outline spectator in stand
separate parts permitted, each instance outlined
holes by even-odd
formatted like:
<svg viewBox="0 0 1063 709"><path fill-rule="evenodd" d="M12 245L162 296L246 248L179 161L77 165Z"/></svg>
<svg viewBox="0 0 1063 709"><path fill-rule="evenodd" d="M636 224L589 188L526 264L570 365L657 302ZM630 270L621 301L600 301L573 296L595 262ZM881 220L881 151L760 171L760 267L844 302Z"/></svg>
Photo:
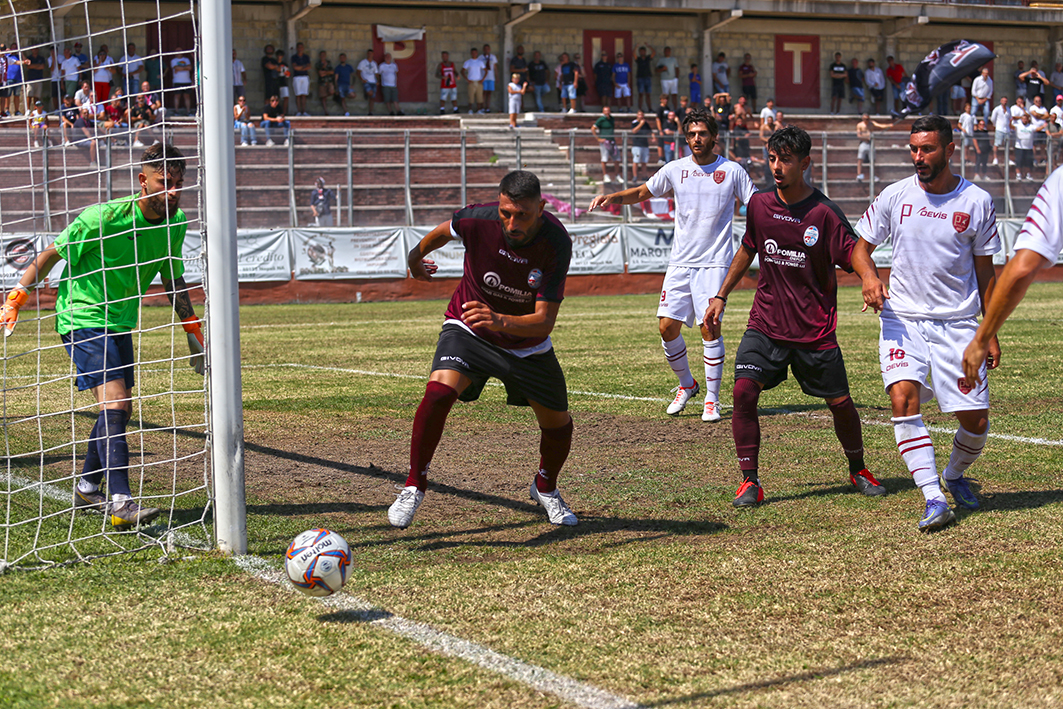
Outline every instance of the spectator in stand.
<svg viewBox="0 0 1063 709"><path fill-rule="evenodd" d="M1024 97L1019 97L1009 111L1013 123L1012 127L1014 128L1014 122L1020 119L1023 114L1028 113L1028 110L1026 105L1026 101Z"/></svg>
<svg viewBox="0 0 1063 709"><path fill-rule="evenodd" d="M971 104L966 102L959 116L957 124L962 137L961 152L962 158L964 162L971 162L970 149L974 148L974 139L975 119L971 112Z"/></svg>
<svg viewBox="0 0 1063 709"><path fill-rule="evenodd" d="M677 112L677 116L681 122L683 118L691 109L691 104L689 98L684 95L679 97L679 108Z"/></svg>
<svg viewBox="0 0 1063 709"><path fill-rule="evenodd" d="M84 81L92 79L91 74L92 64L88 55L83 51L81 42L75 42L73 46L74 50L74 56L78 58L80 67L78 80L79 84Z"/></svg>
<svg viewBox="0 0 1063 709"><path fill-rule="evenodd" d="M613 95L618 107L625 108L630 108L632 104L631 77L631 66L627 63L623 52L617 52L616 56L616 60L612 67L612 75Z"/></svg>
<svg viewBox="0 0 1063 709"><path fill-rule="evenodd" d="M834 56L834 60L829 69L829 74L832 83L830 111L831 115L838 115L841 111L841 105L842 101L845 97L845 85L848 80L848 69L842 61L842 56L840 52L836 52Z"/></svg>
<svg viewBox="0 0 1063 709"><path fill-rule="evenodd" d="M234 129L240 132L241 141L240 145L245 147L250 145L257 146L257 138L255 125L251 119L250 109L245 99L242 95L238 97L233 109L234 123Z"/></svg>
<svg viewBox="0 0 1063 709"><path fill-rule="evenodd" d="M153 116L151 109L144 95L137 95L133 104L129 109L128 115L130 128L134 131L133 136L134 138L133 147L144 147L144 143L141 139L141 135L145 132L151 133L152 130ZM252 138L254 135L254 129L252 125L251 132Z"/></svg>
<svg viewBox="0 0 1063 709"><path fill-rule="evenodd" d="M71 49L68 47L64 49L64 56L60 63L61 79L63 83L63 96L70 95L72 98L79 86L79 82L78 78L80 69L80 61L77 57L73 55Z"/></svg>
<svg viewBox="0 0 1063 709"><path fill-rule="evenodd" d="M399 98L398 94L397 79L399 71L399 66L395 63L391 54L386 52L384 62L378 65L378 71L380 76L383 98L390 115L405 115L398 107Z"/></svg>
<svg viewBox="0 0 1063 709"><path fill-rule="evenodd" d="M1018 60L1016 69L1013 73L1013 78L1015 89L1015 96L1016 100L1020 97L1025 98L1027 90L1026 77L1028 76L1024 61Z"/></svg>
<svg viewBox="0 0 1063 709"><path fill-rule="evenodd" d="M118 67L121 77L121 83L127 96L136 93L146 73L143 58L137 54L135 43L128 43L126 53L119 59ZM239 63L236 59L234 49L234 78L236 77L235 66ZM244 65L240 64L241 72Z"/></svg>
<svg viewBox="0 0 1063 709"><path fill-rule="evenodd" d="M863 106L865 97L864 84L864 72L860 67L858 59L854 57L851 60L851 65L847 72L847 76L849 85L849 103L851 104L855 101L857 104L857 114L863 114Z"/></svg>
<svg viewBox="0 0 1063 709"><path fill-rule="evenodd" d="M864 73L864 79L867 89L870 93L870 99L872 106L872 111L877 114L882 114L885 93L886 81L885 76L882 70L878 68L874 59L868 58L866 62L866 69Z"/></svg>
<svg viewBox="0 0 1063 709"><path fill-rule="evenodd" d="M1028 111L1031 117L1031 123L1035 129L1040 129L1039 133L1035 134L1034 147L1034 166L1042 164L1046 161L1047 133L1047 124L1050 117L1048 109L1044 107L1041 95L1037 95L1032 98Z"/></svg>
<svg viewBox="0 0 1063 709"><path fill-rule="evenodd" d="M1018 120L1012 120L1012 127L1015 137L1015 156L1016 180L1020 182L1023 178L1022 174L1025 170L1025 179L1029 181L1033 180L1032 169L1034 165L1033 156L1033 149L1035 137L1038 133L1044 131L1044 126L1037 127L1033 125L1029 112L1023 112Z"/></svg>
<svg viewBox="0 0 1063 709"><path fill-rule="evenodd" d="M260 61L263 73L265 93L265 102L268 103L270 96L278 95L277 70L274 53L275 51L273 45L266 45L264 49L264 55Z"/></svg>
<svg viewBox="0 0 1063 709"><path fill-rule="evenodd" d="M318 93L323 115L328 115L328 99L336 95L335 72L334 67L329 59L326 50L319 52L319 58L315 66L318 80Z"/></svg>
<svg viewBox="0 0 1063 709"><path fill-rule="evenodd" d="M1051 88L1051 101L1054 103L1057 97L1063 96L1063 63L1057 62L1052 73L1049 78L1049 85Z"/></svg>
<svg viewBox="0 0 1063 709"><path fill-rule="evenodd" d="M50 77L50 106L52 111L58 111L61 104L61 97L63 96L62 75L60 67L61 60L59 59L56 47L52 46L49 50L50 54L47 58L47 66Z"/></svg>
<svg viewBox="0 0 1063 709"><path fill-rule="evenodd" d="M765 107L760 112L760 119L762 123L769 117L774 121L776 114L774 100L770 97L766 102Z"/></svg>
<svg viewBox="0 0 1063 709"><path fill-rule="evenodd" d="M785 120L784 112L781 110L777 110L775 118L775 126L776 130L780 130L788 125Z"/></svg>
<svg viewBox="0 0 1063 709"><path fill-rule="evenodd" d="M646 118L645 114L642 110L638 110L635 118L632 122L630 138L630 146L632 158L632 174L633 184L639 184L639 164L643 166L648 177L649 142L653 134L653 130Z"/></svg>
<svg viewBox="0 0 1063 709"><path fill-rule="evenodd" d="M1039 66L1037 61L1031 61L1029 70L1025 72L1026 90L1026 100L1031 103L1036 96L1043 96L1048 80L1044 73L1040 71Z"/></svg>
<svg viewBox="0 0 1063 709"><path fill-rule="evenodd" d="M331 211L331 207L334 200L333 190L326 188L326 183L324 178L319 176L315 182L315 188L311 191L310 202L311 211L314 218L313 226L320 227L330 227L334 225L333 215Z"/></svg>
<svg viewBox="0 0 1063 709"><path fill-rule="evenodd" d="M994 88L994 83L990 75L988 67L983 67L979 76L974 79L971 88L971 93L974 104L974 115L981 114L983 118L988 120L992 111L992 99Z"/></svg>
<svg viewBox="0 0 1063 709"><path fill-rule="evenodd" d="M572 59L573 63L581 69L576 81L577 112L584 112L584 99L587 94L588 90L586 79L586 72L584 71L580 53L575 53Z"/></svg>
<svg viewBox="0 0 1063 709"><path fill-rule="evenodd" d="M761 113L761 123L759 131L759 135L762 146L763 175L762 178L766 190L770 186L774 186L774 179L768 157L768 142L773 134L777 129L774 117L774 112L765 114L764 109Z"/></svg>
<svg viewBox="0 0 1063 709"><path fill-rule="evenodd" d="M34 107L28 115L32 136L35 148L41 148L40 140L46 127L47 115L44 109L42 101L39 99L34 100Z"/></svg>
<svg viewBox="0 0 1063 709"><path fill-rule="evenodd" d="M110 98L111 82L113 77L111 68L115 63L113 58L109 56L107 44L101 45L93 64L94 69L93 76L94 87L96 99L101 102L106 102Z"/></svg>
<svg viewBox="0 0 1063 709"><path fill-rule="evenodd" d="M601 102L601 106L610 106L614 90L613 83L613 66L609 61L609 56L607 52L601 51L599 60L593 67L593 71L595 79L595 88Z"/></svg>
<svg viewBox="0 0 1063 709"><path fill-rule="evenodd" d="M80 114L74 125L74 135L73 146L89 148L90 165L96 165L98 152L96 139L94 137L95 124L98 118L95 105L90 101L80 105ZM91 97L92 90L88 89Z"/></svg>
<svg viewBox="0 0 1063 709"><path fill-rule="evenodd" d="M576 93L577 85L580 73L578 64L571 62L568 53L563 53L560 58L560 63L558 67L562 102L561 109L565 113L567 105L567 113L572 114L576 113Z"/></svg>
<svg viewBox="0 0 1063 709"><path fill-rule="evenodd" d="M511 129L517 129L517 115L521 112L523 100L523 96L527 87L527 83L522 83L521 75L515 71L511 76L511 80L507 86L509 117L509 125Z"/></svg>
<svg viewBox="0 0 1063 709"><path fill-rule="evenodd" d="M36 102L43 97L43 91L45 84L45 71L47 67L47 61L38 48L34 47L25 53L24 58L26 62L24 70L24 79L26 83L24 92L27 114L36 109ZM43 108L43 100L41 103Z"/></svg>
<svg viewBox="0 0 1063 709"><path fill-rule="evenodd" d="M903 65L894 61L894 56L887 56L887 67L885 72L890 84L892 97L891 101L894 111L900 111L902 106L902 98L905 84L907 77Z"/></svg>
<svg viewBox="0 0 1063 709"><path fill-rule="evenodd" d="M873 128L887 129L892 127L892 124L880 123L872 121L868 113L863 113L856 127L856 132L859 142L857 160L857 172L856 181L862 181L865 179L864 170L864 162L868 160L873 151L873 147L871 141L871 136ZM874 181L876 182L880 181L880 176L875 176Z"/></svg>
<svg viewBox="0 0 1063 709"><path fill-rule="evenodd" d="M746 53L743 59L743 63L739 68L739 77L742 83L742 91L744 96L747 97L751 111L756 111L756 102L757 98L756 85L757 70L752 63L751 58L751 54Z"/></svg>
<svg viewBox="0 0 1063 709"><path fill-rule="evenodd" d="M491 53L491 48L489 44L484 44L481 59L484 65L483 94L484 92L483 108L485 113L490 113L492 109L491 97L494 91L497 75L498 56Z"/></svg>
<svg viewBox="0 0 1063 709"><path fill-rule="evenodd" d="M1053 164L1058 166L1063 146L1063 121L1058 114L1052 113L1045 130L1048 138L1048 150L1052 151L1053 159ZM1063 101L1063 94L1058 98Z"/></svg>
<svg viewBox="0 0 1063 709"><path fill-rule="evenodd" d="M734 110L730 100L730 95L724 91L713 95L713 103L712 112L721 131L725 131L729 128Z"/></svg>
<svg viewBox="0 0 1063 709"><path fill-rule="evenodd" d="M666 46L664 49L664 56L658 59L656 66L656 70L660 75L662 94L669 95L673 107L678 107L678 60L672 56L672 52L671 47Z"/></svg>
<svg viewBox="0 0 1063 709"><path fill-rule="evenodd" d="M28 60L22 59L16 46L13 42L9 48L6 64L6 87L10 96L10 110L15 115L22 115L20 98L22 94L23 82L23 67L28 64Z"/></svg>
<svg viewBox="0 0 1063 709"><path fill-rule="evenodd" d="M374 53L372 49L366 50L366 57L357 64L357 70L363 83L363 94L368 103L368 115L372 115L377 89L377 83L378 65L374 60Z"/></svg>
<svg viewBox="0 0 1063 709"><path fill-rule="evenodd" d="M963 110L965 105L967 96L965 88L959 82L951 87L950 92L952 103L951 109L953 113L958 114Z"/></svg>
<svg viewBox="0 0 1063 709"><path fill-rule="evenodd" d="M994 127L993 160L993 166L999 165L999 156L998 149L1006 147L1011 131L1011 114L1008 105L1008 98L1005 96L1001 97L999 105L995 107L991 115L991 122Z"/></svg>
<svg viewBox="0 0 1063 709"><path fill-rule="evenodd" d="M75 105L82 106L94 103L94 95L91 83L88 81L84 81L74 95Z"/></svg>
<svg viewBox="0 0 1063 709"><path fill-rule="evenodd" d="M274 55L275 63L277 67L277 94L280 100L281 107L285 115L288 115L290 96L290 89L289 84L291 77L291 70L289 65L285 59L285 54L282 50L277 50Z"/></svg>
<svg viewBox="0 0 1063 709"><path fill-rule="evenodd" d="M680 125L675 111L668 110L663 124L663 128L661 132L664 140L664 159L666 163L670 162L678 157L676 153L676 142L679 138L680 132Z"/></svg>
<svg viewBox="0 0 1063 709"><path fill-rule="evenodd" d="M147 104L152 111L153 121L157 123L165 118L167 109L162 104L161 97L161 93L153 92L149 81L146 80L141 83L140 93L144 95Z"/></svg>
<svg viewBox="0 0 1063 709"><path fill-rule="evenodd" d="M192 76L192 61L182 48L178 47L175 51L176 56L170 61L171 78L173 89L176 95L176 109L187 115L192 111L192 99L191 92L193 83Z"/></svg>
<svg viewBox="0 0 1063 709"><path fill-rule="evenodd" d="M688 80L690 88L690 104L695 105L701 104L702 99L702 80L696 63L692 63L688 75Z"/></svg>
<svg viewBox="0 0 1063 709"><path fill-rule="evenodd" d="M105 119L103 132L108 135L116 138L120 138L128 135L129 126L127 116L127 109L123 107L121 97L114 95L104 106Z"/></svg>
<svg viewBox="0 0 1063 709"><path fill-rule="evenodd" d="M734 105L731 118L733 122L738 119L745 121L749 120L751 117L747 97L744 95L739 97L737 104Z"/></svg>
<svg viewBox="0 0 1063 709"><path fill-rule="evenodd" d="M515 50L515 54L511 58L509 62L509 68L510 74L517 73L520 79L519 83L525 88L522 94L522 102L523 100L523 94L527 92L527 88L530 84L529 77L528 62L524 55L524 49L523 45L518 45Z"/></svg>
<svg viewBox="0 0 1063 709"><path fill-rule="evenodd" d="M1063 124L1063 94L1061 94L1056 96L1055 100L1055 104L1049 111L1050 115L1056 123Z"/></svg>
<svg viewBox="0 0 1063 709"><path fill-rule="evenodd" d="M441 115L446 112L445 105L447 101L451 102L453 114L458 112L457 89L457 70L453 62L449 60L449 53L444 50L441 54L441 62L437 65L435 76L440 79L440 105L439 107Z"/></svg>
<svg viewBox="0 0 1063 709"><path fill-rule="evenodd" d="M975 164L975 171L974 180L979 181L987 178L988 172L988 158L990 151L991 139L985 118L979 118L974 132Z"/></svg>
<svg viewBox="0 0 1063 709"><path fill-rule="evenodd" d="M656 56L655 50L651 45L643 44L638 47L638 54L635 60L636 70L636 86L639 94L637 106L642 107L645 100L645 111L651 111L652 93L653 61ZM650 53L646 54L648 49Z"/></svg>
<svg viewBox="0 0 1063 709"><path fill-rule="evenodd" d="M74 97L70 94L66 94L63 98L61 107L59 111L61 135L64 146L72 146L75 124L80 117L80 108L74 102Z"/></svg>
<svg viewBox="0 0 1063 709"><path fill-rule="evenodd" d="M729 79L729 66L726 61L726 56L724 52L719 52L716 58L716 61L712 63L711 70L713 75L714 89L714 94L730 92Z"/></svg>
<svg viewBox="0 0 1063 709"><path fill-rule="evenodd" d="M281 106L279 96L274 95L270 97L269 102L263 113L261 124L266 136L266 146L271 147L276 145L272 138L273 134L279 129L282 131L284 147L288 145L288 138L290 123L286 118Z"/></svg>
<svg viewBox="0 0 1063 709"><path fill-rule="evenodd" d="M535 51L533 54L533 58L528 68L528 75L533 89L537 112L544 112L545 108L542 97L549 92L549 67L542 59L541 52Z"/></svg>
<svg viewBox="0 0 1063 709"><path fill-rule="evenodd" d="M344 53L340 53L338 58L339 62L334 69L336 84L336 100L339 104L346 117L350 115L346 102L347 98L351 97L351 80L355 70L353 66L347 63L347 55Z"/></svg>
<svg viewBox="0 0 1063 709"><path fill-rule="evenodd" d="M657 144L658 164L662 165L666 163L665 156L665 129L667 126L667 118L670 111L668 99L668 95L662 95L659 100L659 105L655 112L656 131L658 138Z"/></svg>
<svg viewBox="0 0 1063 709"><path fill-rule="evenodd" d="M486 67L476 48L471 48L470 53L470 58L464 62L461 72L462 77L467 81L467 92L469 104L468 113L485 113L485 102L483 85Z"/></svg>
<svg viewBox="0 0 1063 709"><path fill-rule="evenodd" d="M237 57L237 52L234 48L232 55L233 60L232 65L233 88L235 100L244 95L244 87L246 83L246 70L244 65ZM140 82L138 80L133 86L139 86Z"/></svg>
<svg viewBox="0 0 1063 709"><path fill-rule="evenodd" d="M296 116L309 116L307 105L310 88L310 82L311 60L302 42L298 42L291 60L292 89L295 95L296 111Z"/></svg>
<svg viewBox="0 0 1063 709"><path fill-rule="evenodd" d="M616 179L618 183L622 182L620 174L615 136L615 120L611 115L611 109L608 105L602 108L602 115L597 118L591 129L592 133L599 142L600 154L603 173L603 183L608 184L611 180L608 170L608 163L612 162L617 175Z"/></svg>

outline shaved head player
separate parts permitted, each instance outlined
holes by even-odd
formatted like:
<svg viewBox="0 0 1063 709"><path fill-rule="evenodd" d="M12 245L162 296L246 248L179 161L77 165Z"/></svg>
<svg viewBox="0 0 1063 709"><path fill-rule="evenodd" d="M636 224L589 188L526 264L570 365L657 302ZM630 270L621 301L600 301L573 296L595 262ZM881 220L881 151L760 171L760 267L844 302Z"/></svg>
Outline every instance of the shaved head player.
<svg viewBox="0 0 1063 709"><path fill-rule="evenodd" d="M441 436L449 412L456 400L473 401L479 397L488 379L495 376L505 384L509 405L532 407L541 430L539 466L530 488L530 497L544 508L552 525L576 525L578 520L558 492L556 480L570 450L573 426L568 410L566 383L550 339L563 295L571 257L572 240L557 218L545 211L538 178L528 171L513 171L500 181L498 203L465 207L427 234L408 254L408 265L414 279L430 280L437 267L424 256L458 238L465 246L464 272L448 306L425 394L415 416L411 438L410 471L405 487L387 513L390 524L401 529L409 526L425 495L428 468Z"/></svg>
<svg viewBox="0 0 1063 709"><path fill-rule="evenodd" d="M756 189L745 170L739 165L713 153L718 131L716 119L703 109L695 108L684 115L682 126L692 155L668 163L644 185L619 192L595 197L590 204L590 211L607 205L632 204L672 193L675 200L675 233L658 309L659 329L666 358L679 381L675 397L665 412L677 416L699 392L700 386L691 373L681 326L691 327L699 321L712 296L717 294L733 254L732 222L736 199L746 204ZM720 421L719 394L725 352L723 338L701 326L706 387L702 421Z"/></svg>
<svg viewBox="0 0 1063 709"><path fill-rule="evenodd" d="M849 391L844 361L836 339L837 311L836 266L869 277L875 273L869 254L855 251L856 235L840 209L820 192L807 184L802 176L810 163L811 138L804 130L790 125L771 135L766 150L777 190L755 194L749 202L745 235L717 295L712 298L704 317L704 326L717 336L727 296L749 270L755 255L760 257L760 275L747 329L736 352L732 430L743 480L732 503L737 507L758 506L765 498L758 476L760 431L757 408L760 393L785 381L788 367L806 394L825 399L833 417L835 432L848 462L850 482L863 494L874 497L886 492L864 465L861 422Z"/></svg>

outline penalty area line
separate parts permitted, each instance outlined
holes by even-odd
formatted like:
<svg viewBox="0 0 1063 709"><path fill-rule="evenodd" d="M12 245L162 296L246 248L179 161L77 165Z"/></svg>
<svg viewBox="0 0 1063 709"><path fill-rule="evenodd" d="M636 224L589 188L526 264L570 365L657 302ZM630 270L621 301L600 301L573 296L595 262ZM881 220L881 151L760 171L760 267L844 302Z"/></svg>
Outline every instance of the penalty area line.
<svg viewBox="0 0 1063 709"><path fill-rule="evenodd" d="M368 376L426 380L425 375L416 375L380 372L294 363L277 363L279 364L243 365L243 369L260 368L292 368L328 371ZM1037 437L1026 437L989 431L988 438L1011 442L1054 447L1063 446L1063 440L1055 440ZM644 397L575 390L568 390L569 395L575 395L619 400L666 403L671 399ZM832 420L830 417L815 413L795 411L783 408L769 408L762 411L827 420ZM862 424L876 426L893 426L892 422L861 418ZM927 426L928 431L953 434L955 429L938 426ZM488 381L487 386L501 387L505 385L495 381Z"/></svg>
<svg viewBox="0 0 1063 709"><path fill-rule="evenodd" d="M418 644L433 652L461 659L525 685L535 690L551 694L585 709L644 709L641 705L625 698L535 665L504 655L485 646L438 630L428 625L394 615L347 593L341 592L335 595L317 599L325 607L351 613L367 624L381 628ZM249 555L232 559L238 567L265 582L286 587L284 575L263 558Z"/></svg>

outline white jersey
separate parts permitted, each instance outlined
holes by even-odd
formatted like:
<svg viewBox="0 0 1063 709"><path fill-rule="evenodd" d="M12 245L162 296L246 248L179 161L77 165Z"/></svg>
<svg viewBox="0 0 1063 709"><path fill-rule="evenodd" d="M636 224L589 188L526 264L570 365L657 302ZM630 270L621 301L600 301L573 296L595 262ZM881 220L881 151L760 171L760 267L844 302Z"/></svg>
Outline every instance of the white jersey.
<svg viewBox="0 0 1063 709"><path fill-rule="evenodd" d="M1001 249L993 201L987 192L962 178L953 192L941 195L927 193L914 175L886 187L869 207L857 225L857 230L863 239L877 246L892 236L892 264L888 298L885 302L882 314L924 319L953 320L976 318L981 309L974 257L996 254Z"/></svg>
<svg viewBox="0 0 1063 709"><path fill-rule="evenodd" d="M1048 259L1051 264L1056 262L1063 248L1063 167L1057 169L1049 176L1036 195L1015 243L1014 250L1025 249L1031 250Z"/></svg>
<svg viewBox="0 0 1063 709"><path fill-rule="evenodd" d="M667 163L645 184L654 198L673 193L675 202L675 232L669 265L687 267L729 266L733 256L732 224L735 197L745 205L757 190L746 171L737 163L726 160L718 156L714 162L704 166L698 165L691 156Z"/></svg>
<svg viewBox="0 0 1063 709"><path fill-rule="evenodd" d="M966 111L960 115L958 122L964 137L973 137L973 134L975 123L973 115Z"/></svg>
<svg viewBox="0 0 1063 709"><path fill-rule="evenodd" d="M1010 132L1011 117L1008 109L999 105L992 110L990 119L994 126L996 132L1006 133Z"/></svg>

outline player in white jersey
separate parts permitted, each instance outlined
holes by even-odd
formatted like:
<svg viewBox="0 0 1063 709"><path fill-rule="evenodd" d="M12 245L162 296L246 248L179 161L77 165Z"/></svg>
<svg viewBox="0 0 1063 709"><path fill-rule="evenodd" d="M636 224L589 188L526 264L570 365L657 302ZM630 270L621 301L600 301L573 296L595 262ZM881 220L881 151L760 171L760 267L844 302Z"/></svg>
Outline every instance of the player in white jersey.
<svg viewBox="0 0 1063 709"><path fill-rule="evenodd" d="M1049 176L1036 195L1015 243L1015 253L1002 272L985 309L985 315L972 340L964 352L963 365L968 382L972 385L980 382L981 373L976 363L984 360L997 333L1004 322L1020 303L1038 271L1055 264L1063 248L1063 167L1057 169Z"/></svg>
<svg viewBox="0 0 1063 709"><path fill-rule="evenodd" d="M732 222L736 199L746 204L757 189L742 166L712 153L718 133L716 118L699 107L685 114L682 127L693 155L667 163L646 184L619 192L595 197L590 204L590 211L608 205L634 204L655 197L674 195L676 220L670 260L662 288L658 311L659 329L666 358L679 380L675 398L667 408L667 414L678 415L701 388L691 373L681 328L701 321L711 299L718 293L733 256ZM702 421L719 421L719 394L725 351L722 335L711 339L708 330L701 323L705 377L705 395Z"/></svg>
<svg viewBox="0 0 1063 709"><path fill-rule="evenodd" d="M895 436L901 456L926 499L926 511L918 525L923 532L943 527L956 519L940 488L933 447L920 413L920 404L936 397L941 411L955 413L959 423L949 461L943 472L946 485L958 505L972 511L980 506L964 474L981 453L988 433L988 389L984 371L1000 364L1000 347L994 338L980 367L981 385L969 387L962 366L962 346L976 333L978 315L993 287L995 273L991 256L1001 249L992 198L984 191L951 171L949 161L954 151L951 125L943 117L931 115L917 119L911 128L910 153L917 173L886 188L868 209L856 227L862 238L858 246L870 254L877 245L892 237L892 262L889 291L875 275L866 276L862 285L865 304L881 312L880 368L891 402Z"/></svg>

